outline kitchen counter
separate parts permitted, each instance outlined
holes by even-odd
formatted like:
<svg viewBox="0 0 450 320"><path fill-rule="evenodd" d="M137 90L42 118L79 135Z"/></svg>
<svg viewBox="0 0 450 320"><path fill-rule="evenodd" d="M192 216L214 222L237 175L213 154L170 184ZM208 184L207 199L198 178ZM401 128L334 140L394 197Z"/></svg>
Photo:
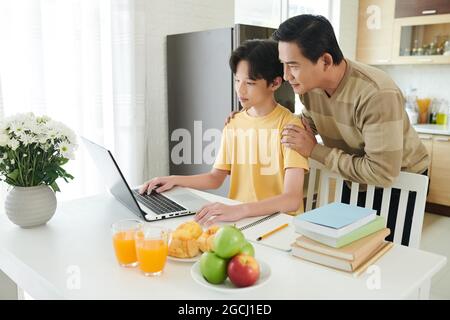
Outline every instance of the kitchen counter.
<svg viewBox="0 0 450 320"><path fill-rule="evenodd" d="M418 133L432 134L443 135L450 135L450 126L448 125L425 124L424 124L415 124L417 125L413 125L413 126Z"/></svg>

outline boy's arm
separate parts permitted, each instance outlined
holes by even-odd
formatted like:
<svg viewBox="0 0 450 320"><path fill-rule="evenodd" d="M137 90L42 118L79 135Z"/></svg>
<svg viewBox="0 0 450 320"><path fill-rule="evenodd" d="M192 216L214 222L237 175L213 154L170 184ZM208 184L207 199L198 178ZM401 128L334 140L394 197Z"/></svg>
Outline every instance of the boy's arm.
<svg viewBox="0 0 450 320"><path fill-rule="evenodd" d="M201 190L216 189L220 187L228 174L229 174L229 171L213 168L209 173L187 176L178 176L176 175L163 177L159 177L152 179L143 185L140 189L140 193L153 190L157 185L156 192L163 192L169 190L175 186L188 187Z"/></svg>
<svg viewBox="0 0 450 320"><path fill-rule="evenodd" d="M229 171L213 168L209 173L189 176L176 176L178 181L177 185L183 187L188 187L200 190L215 189L219 188L223 183L225 179L229 173Z"/></svg>
<svg viewBox="0 0 450 320"><path fill-rule="evenodd" d="M304 169L300 168L287 168L285 172L284 189L282 194L260 201L251 203L243 204L246 217L270 214L280 211L283 212L290 212L298 210L303 200L303 191Z"/></svg>
<svg viewBox="0 0 450 320"><path fill-rule="evenodd" d="M265 215L274 213L279 211L286 212L297 211L303 200L303 192L304 168L286 168L285 173L284 190L282 194L261 201L236 205L227 205L220 203L214 203L204 206L197 214L195 218L199 223L209 225L213 224L220 221L236 221L246 217Z"/></svg>

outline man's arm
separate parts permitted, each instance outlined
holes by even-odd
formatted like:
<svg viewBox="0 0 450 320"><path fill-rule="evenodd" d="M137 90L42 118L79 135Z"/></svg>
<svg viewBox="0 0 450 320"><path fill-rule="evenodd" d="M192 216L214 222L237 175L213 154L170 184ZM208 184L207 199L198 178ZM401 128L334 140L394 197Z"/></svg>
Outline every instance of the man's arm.
<svg viewBox="0 0 450 320"><path fill-rule="evenodd" d="M385 187L389 186L399 174L401 168L403 152L403 100L400 93L394 90L380 92L374 96L364 105L359 108L356 115L357 121L357 125L361 130L365 144L364 149L364 154L360 156L348 154L339 149L327 147L323 145L315 145L311 154L312 158L322 163L331 170L338 173L346 179L360 183L369 184Z"/></svg>

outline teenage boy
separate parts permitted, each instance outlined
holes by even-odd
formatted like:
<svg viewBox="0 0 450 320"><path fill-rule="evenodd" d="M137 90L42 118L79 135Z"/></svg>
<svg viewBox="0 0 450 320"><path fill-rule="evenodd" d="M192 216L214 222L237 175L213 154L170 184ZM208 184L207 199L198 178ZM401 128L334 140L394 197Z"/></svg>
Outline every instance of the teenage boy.
<svg viewBox="0 0 450 320"><path fill-rule="evenodd" d="M244 43L232 53L229 63L235 79L235 89L243 109L223 130L220 149L213 167L209 173L190 176L170 176L154 178L143 185L139 192L163 192L175 186L188 187L203 190L220 188L226 177L230 174L230 183L229 198L241 201L240 205L227 205L220 203L207 204L194 217L200 224L210 225L220 221L236 221L246 217L265 215L280 211L296 214L303 211L303 190L304 170L308 168L307 160L297 152L282 145L280 141L282 128L291 123L303 128L302 122L288 110L275 101L274 94L282 83L283 67L279 60L277 43L271 40L251 40Z"/></svg>

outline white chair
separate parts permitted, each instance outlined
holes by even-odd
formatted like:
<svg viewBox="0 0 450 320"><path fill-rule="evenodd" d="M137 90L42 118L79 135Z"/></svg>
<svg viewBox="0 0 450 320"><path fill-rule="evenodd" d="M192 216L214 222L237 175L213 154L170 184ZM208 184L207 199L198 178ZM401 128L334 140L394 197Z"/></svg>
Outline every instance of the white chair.
<svg viewBox="0 0 450 320"><path fill-rule="evenodd" d="M404 226L409 191L417 192L416 193L409 243L408 247L419 248L423 222L428 185L428 177L423 175L404 172L400 172L400 174L391 186L383 189L382 203L380 213L387 221L392 187L400 190L400 196L393 241L395 243L401 244ZM316 207L320 207L330 202L341 202L342 188L344 180L339 174L332 172L320 163L312 159L308 159L310 167L305 211L309 211L313 208L314 196L316 184L316 176L319 183L316 203ZM375 185L367 185L366 201L364 207L369 208L373 206ZM350 204L357 205L359 187L359 183L351 182L351 189ZM334 195L329 196L330 187L330 183L335 179L336 182Z"/></svg>

